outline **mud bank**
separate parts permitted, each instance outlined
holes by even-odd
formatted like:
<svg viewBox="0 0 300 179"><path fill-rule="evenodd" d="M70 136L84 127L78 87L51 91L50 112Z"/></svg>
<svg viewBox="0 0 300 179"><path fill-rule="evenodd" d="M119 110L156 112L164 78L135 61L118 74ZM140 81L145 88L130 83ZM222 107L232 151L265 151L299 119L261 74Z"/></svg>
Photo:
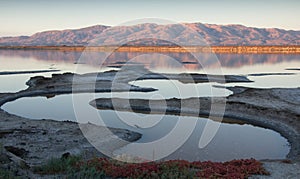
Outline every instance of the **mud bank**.
<svg viewBox="0 0 300 179"><path fill-rule="evenodd" d="M248 78L241 76L228 76L224 77L215 75L208 76L199 74L159 74L150 72L143 68L138 67L126 67L118 71L111 71L100 73L83 74L83 75L69 73L59 74L53 74L50 78L39 76L33 77L27 82L28 88L16 93L0 93L0 107L7 102L24 97L29 97L40 96L51 97L55 95L75 93L98 92L120 92L125 91L148 92L157 90L153 88L141 88L127 83L134 80L153 79L175 79L191 83L190 78L194 79L198 82L207 82L209 77L215 81L224 82L223 79L228 82L249 82ZM93 148L85 139L80 131L87 126L92 127L96 127L89 124L78 124L70 122L61 122L50 120L30 120L10 114L0 109L0 142L6 147L19 151L24 151L23 154L17 157L23 160L29 166L36 165L43 162L52 157L59 157L64 153L79 153L85 151L89 151ZM116 149L116 146L122 147L131 141L137 140L141 135L127 130L117 129L113 129L110 131L117 131L121 136L119 140L108 140L107 144L111 144L115 147L111 148L108 153ZM96 126L105 134L104 127ZM128 142L123 143L120 139L123 139ZM114 135L108 135L109 138ZM98 138L105 138L100 136Z"/></svg>
<svg viewBox="0 0 300 179"><path fill-rule="evenodd" d="M107 128L90 124L79 124L72 122L61 122L47 119L43 120L31 120L10 114L0 109L0 142L3 146L5 155L8 162L6 166L10 167L16 165L17 169L22 174L33 178L37 177L27 168L43 163L48 159L52 157L58 158L67 153L74 154L78 154L83 153L87 157L103 155L90 144L83 135L82 131L91 129L101 131L99 136L93 136L100 140L100 145L105 152L110 152L140 138L140 134L128 130L120 129ZM236 93L228 98L214 98L214 101L210 98L170 99L166 101L168 105L166 109L170 114L176 114L180 110L187 115L192 115L197 116L201 115L206 116L209 114L211 103L222 104L227 101L225 117L240 119L258 125L267 127L275 130L281 133L289 140L292 145L292 149L288 157L293 160L299 159L299 122L299 112L298 107L300 103L299 94L299 89L278 89L262 90L234 87L229 89ZM141 88L127 83L134 80L151 79L175 79L187 82L195 82L194 78L200 82L206 82L210 81L206 75L196 74L167 74L161 74L151 73L140 68L134 69L125 69L118 71L112 71L95 74L88 74L80 75L68 73L54 75L50 78L47 78L39 76L31 78L27 83L28 89L15 93L0 93L0 107L7 102L24 97L43 96L50 97L54 95L74 93L89 92L132 91L143 92L148 92L156 90L152 88ZM218 82L250 82L246 77L229 75L224 77L211 75L211 78ZM149 100L137 100L133 99L132 101L134 112L148 112L149 104ZM111 99L98 99L92 103L96 107L104 109L112 109ZM117 100L118 104L116 110L129 110L123 103L123 99L112 99ZM156 100L150 103L157 107L150 109L160 113L161 101ZM200 99L201 105L200 110L196 108L195 102L199 102Z"/></svg>
<svg viewBox="0 0 300 179"><path fill-rule="evenodd" d="M215 117L222 116L222 113L216 109L226 104L224 113L224 117L241 120L249 123L255 125L272 129L280 133L290 141L291 145L291 150L287 157L292 160L300 160L300 112L299 108L300 102L300 88L288 89L258 89L239 87L230 88L235 93L226 98L198 98L178 99L174 98L165 100L123 99L119 98L107 99L104 98L95 100L90 102L91 105L99 109L109 109L147 113L173 114L178 115L202 116L210 117L213 121Z"/></svg>
<svg viewBox="0 0 300 179"><path fill-rule="evenodd" d="M101 126L94 125L90 123L83 124L79 124L75 122L67 121L56 121L48 119L38 120L30 120L18 116L12 115L2 110L0 112L1 121L0 119L0 140L2 144L8 151L21 158L27 165L31 166L38 165L44 162L44 161L53 157L60 158L64 153L68 153L76 155L82 154L82 152L87 152L87 155L94 154L100 154L86 139L82 133L88 133L89 130L95 130L102 131L96 133L101 141L103 149L111 152L131 142L138 140L141 136L140 134L123 129L112 128L108 128Z"/></svg>
<svg viewBox="0 0 300 179"><path fill-rule="evenodd" d="M140 138L140 134L123 129L116 129L97 126L90 124L79 124L72 122L61 122L47 119L43 120L31 120L10 114L0 109L0 143L7 148L13 148L18 151L24 151L22 155L15 157L22 159L29 166L33 166L44 162L51 157L59 157L64 153L68 152L72 154L78 154L87 150L89 152L92 150L96 151L85 138L82 132L86 131L85 135L94 135L87 132L92 130L103 131L96 137L103 140L103 149L108 153L113 152L114 150ZM54 95L89 92L133 91L146 92L156 90L152 88L141 88L136 86L130 85L125 81L120 80L112 84L114 78L113 71L108 73L90 74L80 75L68 73L62 74L55 74L50 78L39 76L33 77L27 82L28 88L16 93L0 93L0 107L7 102L15 100L19 98L26 97L41 96L50 97Z"/></svg>
<svg viewBox="0 0 300 179"><path fill-rule="evenodd" d="M27 74L42 73L57 72L61 71L59 70L31 70L29 71L6 71L0 72L0 75L8 75L23 74Z"/></svg>
<svg viewBox="0 0 300 179"><path fill-rule="evenodd" d="M82 155L86 158L99 157L105 157L104 154L109 155L115 150L141 138L141 134L123 129L110 128L94 125L89 123L85 124L80 124L68 121L62 122L49 119L39 120L32 120L10 114L0 109L0 158L4 163L0 163L0 169L7 169L12 168L21 176L26 176L32 178L38 177L29 169L35 166L43 164L51 158L59 158L67 154ZM29 87L25 90L20 91L16 93L0 93L0 107L7 102L23 97L40 96L50 97L56 95L70 93L93 92L128 91L137 91L146 92L156 90L152 88L140 88L123 82L119 82L113 85L110 79L111 75L104 74L100 75L102 79L94 81L93 75L89 74L85 75L77 75L66 73L67 74L53 75L51 79L40 76L31 78L27 83ZM86 138L87 135L89 139L97 139L97 146L92 146ZM96 148L101 149L101 154Z"/></svg>

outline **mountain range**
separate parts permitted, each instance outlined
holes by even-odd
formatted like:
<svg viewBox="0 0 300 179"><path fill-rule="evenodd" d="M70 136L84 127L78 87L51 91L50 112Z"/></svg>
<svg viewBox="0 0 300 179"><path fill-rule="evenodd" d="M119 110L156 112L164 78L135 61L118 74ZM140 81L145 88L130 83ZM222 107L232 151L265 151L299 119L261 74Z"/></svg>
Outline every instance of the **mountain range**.
<svg viewBox="0 0 300 179"><path fill-rule="evenodd" d="M128 26L114 26L114 27L99 25L78 29L58 30L40 32L30 36L6 37L0 37L0 46L64 46L109 45L188 45L209 45L213 46L234 45L296 45L300 44L300 31L286 30L275 28L260 28L248 27L241 25L222 25L195 23L173 24L167 24L161 25L150 23L141 24Z"/></svg>

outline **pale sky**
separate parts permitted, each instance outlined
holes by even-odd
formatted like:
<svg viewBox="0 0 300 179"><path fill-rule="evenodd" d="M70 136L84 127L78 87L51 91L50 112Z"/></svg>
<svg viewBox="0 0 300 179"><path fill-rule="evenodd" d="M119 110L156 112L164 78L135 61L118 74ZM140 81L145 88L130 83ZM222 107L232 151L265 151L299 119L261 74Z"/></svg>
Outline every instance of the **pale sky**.
<svg viewBox="0 0 300 179"><path fill-rule="evenodd" d="M215 24L240 24L253 27L280 28L291 30L300 30L300 0L205 0L169 0L105 0L107 1L96 0L0 0L0 37L6 36L31 35L37 32L48 30L56 30L80 28L99 24L112 26L117 25L138 19L149 18L155 18L169 20L175 22L197 22Z"/></svg>

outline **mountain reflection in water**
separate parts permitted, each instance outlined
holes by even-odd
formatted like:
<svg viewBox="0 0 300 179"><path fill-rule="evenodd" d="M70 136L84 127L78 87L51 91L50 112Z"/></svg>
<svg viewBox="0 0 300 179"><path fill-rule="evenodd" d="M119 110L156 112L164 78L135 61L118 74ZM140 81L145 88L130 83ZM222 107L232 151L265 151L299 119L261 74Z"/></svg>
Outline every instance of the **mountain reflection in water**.
<svg viewBox="0 0 300 179"><path fill-rule="evenodd" d="M153 69L179 69L183 68L192 71L200 70L203 68L217 68L220 66L227 68L240 68L244 66L249 66L257 64L274 64L284 62L300 61L299 55L275 54L215 54L217 55L206 53L195 55L199 58L195 58L192 53L155 53L133 52L116 52L112 53L98 52L87 52L69 51L47 50L0 50L0 56L7 57L32 58L41 61L46 61L50 63L56 63L61 62L75 64L73 63L85 64L95 66L113 66L124 65L124 63L132 62L144 64L145 67Z"/></svg>

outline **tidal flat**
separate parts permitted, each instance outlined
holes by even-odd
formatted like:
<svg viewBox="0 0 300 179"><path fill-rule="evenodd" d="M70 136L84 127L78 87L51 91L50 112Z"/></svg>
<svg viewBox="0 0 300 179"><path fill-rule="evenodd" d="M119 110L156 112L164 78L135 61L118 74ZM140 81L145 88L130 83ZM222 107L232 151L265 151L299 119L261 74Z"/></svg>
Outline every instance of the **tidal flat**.
<svg viewBox="0 0 300 179"><path fill-rule="evenodd" d="M98 145L108 152L111 152L128 144L139 139L141 135L135 132L124 129L117 129L111 128L108 133L106 128L88 123L86 124L79 124L74 122L66 121L61 122L52 120L29 120L25 118L8 113L1 109L0 114L2 118L0 128L0 143L4 144L5 152L13 161L18 166L26 166L25 169L21 167L20 172L30 173L27 169L33 166L46 162L49 158L54 157L58 158L67 153L75 155L82 153L91 154L99 156L103 156L86 139L81 132L83 128L90 132L94 130L100 131L101 136L93 136L105 140ZM166 112L172 114L177 114L195 116L208 116L212 102L217 105L226 102L226 107L224 115L226 118L237 119L255 125L272 129L280 133L287 138L291 145L291 149L287 157L293 164L290 165L282 163L282 161L263 161L266 167L272 171L282 167L286 168L287 173L299 167L300 145L298 142L300 138L299 132L300 123L299 118L300 92L300 88L276 89L258 89L242 87L227 87L234 93L226 98L208 98L166 99L167 103ZM24 97L44 96L49 97L56 95L72 93L95 92L128 91L150 92L157 90L154 88L148 88L131 85L128 83L133 80L154 79L160 79L166 76L162 74L150 73L144 69L136 68L126 68L121 71L111 71L95 74L93 73L80 75L71 73L57 74L47 78L40 76L33 77L27 82L28 88L16 93L4 93L0 94L0 105ZM90 103L96 108L105 109L123 110L128 111L131 109L135 112L146 113L150 103L157 108L150 108L154 112L160 113L162 100L153 100L133 99L130 108L124 107L123 103L123 99L96 99ZM241 81L242 82L251 82L245 76L229 75L224 78L226 83ZM205 82L209 80L204 76L199 74L190 75L199 82ZM186 75L172 75L168 74L168 78L186 81ZM220 82L220 77L216 76L212 76L212 80ZM195 108L195 102L201 102L201 108ZM111 100L118 101L112 106ZM114 138L112 134L117 134L118 138ZM210 114L218 116L219 114Z"/></svg>

